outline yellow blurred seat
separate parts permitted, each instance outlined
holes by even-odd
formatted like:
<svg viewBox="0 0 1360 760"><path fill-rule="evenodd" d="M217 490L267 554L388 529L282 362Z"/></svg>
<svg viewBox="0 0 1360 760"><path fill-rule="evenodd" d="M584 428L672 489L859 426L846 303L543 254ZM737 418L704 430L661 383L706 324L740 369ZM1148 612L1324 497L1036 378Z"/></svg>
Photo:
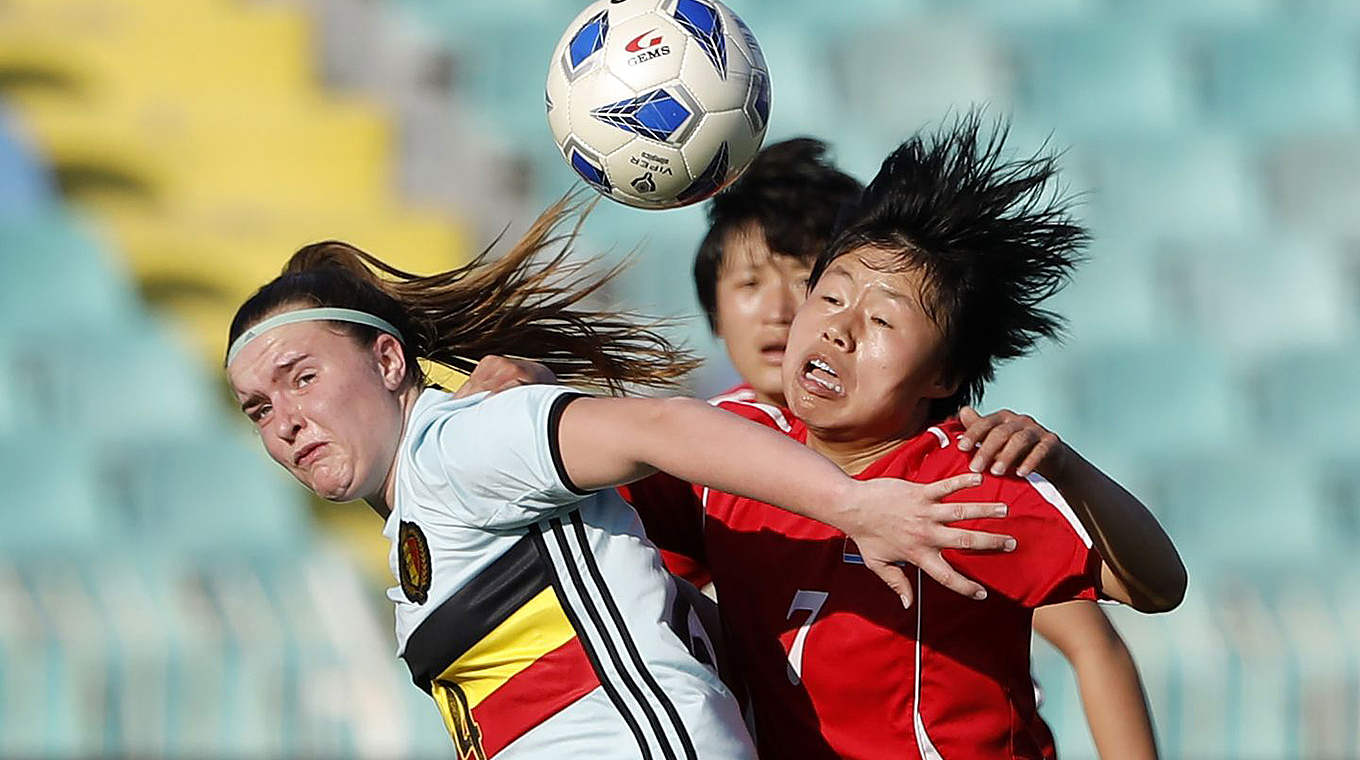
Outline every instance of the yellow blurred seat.
<svg viewBox="0 0 1360 760"><path fill-rule="evenodd" d="M365 213L302 212L281 208L262 207L249 214L237 216L184 215L168 220L161 215L134 208L105 210L104 219L123 248L132 269L151 301L167 305L187 321L194 344L211 360L219 362L224 350L227 324L235 308L257 288L278 274L288 257L301 246L326 239L343 239L371 252L398 267L420 273L446 270L463 262L468 245L459 228L440 215L409 210L375 209Z"/></svg>
<svg viewBox="0 0 1360 760"><path fill-rule="evenodd" d="M22 119L51 158L59 176L70 167L130 175L128 180L160 203L194 207L244 201L322 208L365 208L385 201L391 194L392 135L389 123L375 107L361 101L311 98L267 101L248 106L202 97L169 101L120 101L85 107L50 101L24 109ZM69 187L86 200L98 200L101 188Z"/></svg>

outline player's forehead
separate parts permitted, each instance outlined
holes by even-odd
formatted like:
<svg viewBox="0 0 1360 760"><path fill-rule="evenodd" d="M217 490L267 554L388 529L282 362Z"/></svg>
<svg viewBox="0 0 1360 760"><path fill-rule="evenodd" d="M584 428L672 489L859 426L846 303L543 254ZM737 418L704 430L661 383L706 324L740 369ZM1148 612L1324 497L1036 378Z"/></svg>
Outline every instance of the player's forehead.
<svg viewBox="0 0 1360 760"><path fill-rule="evenodd" d="M805 273L811 269L812 261L794 254L771 249L763 229L758 221L750 220L726 232L722 248L723 256L720 266L720 273L727 274L745 272L756 269L768 269L784 274Z"/></svg>
<svg viewBox="0 0 1360 760"><path fill-rule="evenodd" d="M866 307L877 308L884 304L906 312L930 314L927 304L928 286L925 271L891 251L866 247L840 256L830 262L817 281L814 290L820 292L835 290L864 295L856 301Z"/></svg>
<svg viewBox="0 0 1360 760"><path fill-rule="evenodd" d="M272 329L256 338L243 348L229 367L227 372L233 391L242 396L266 390L279 382L279 377L284 371L306 360L328 356L343 348L343 336L333 329L328 329L325 322L313 321L285 325Z"/></svg>

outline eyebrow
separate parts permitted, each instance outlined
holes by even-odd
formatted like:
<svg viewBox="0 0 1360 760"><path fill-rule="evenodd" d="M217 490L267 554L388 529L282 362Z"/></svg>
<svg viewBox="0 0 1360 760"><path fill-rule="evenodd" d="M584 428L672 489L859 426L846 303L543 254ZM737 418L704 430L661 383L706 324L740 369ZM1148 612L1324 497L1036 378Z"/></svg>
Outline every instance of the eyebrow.
<svg viewBox="0 0 1360 760"><path fill-rule="evenodd" d="M830 266L825 273L827 275L839 275L845 278L854 280L853 278L847 269L838 263L837 263Z"/></svg>
<svg viewBox="0 0 1360 760"><path fill-rule="evenodd" d="M879 283L876 287L887 295L889 298L900 301L907 302L911 300L908 295L894 289L888 287Z"/></svg>
<svg viewBox="0 0 1360 760"><path fill-rule="evenodd" d="M305 353L300 354L282 361L277 364L271 373L271 381L282 373L287 371L304 359L309 358L309 354Z"/></svg>
<svg viewBox="0 0 1360 760"><path fill-rule="evenodd" d="M301 353L278 363L272 371L270 377L272 383L280 374L290 369L303 360L309 358L310 355L306 353ZM241 409L243 413L247 413L250 407L267 400L261 393L252 393L241 405Z"/></svg>

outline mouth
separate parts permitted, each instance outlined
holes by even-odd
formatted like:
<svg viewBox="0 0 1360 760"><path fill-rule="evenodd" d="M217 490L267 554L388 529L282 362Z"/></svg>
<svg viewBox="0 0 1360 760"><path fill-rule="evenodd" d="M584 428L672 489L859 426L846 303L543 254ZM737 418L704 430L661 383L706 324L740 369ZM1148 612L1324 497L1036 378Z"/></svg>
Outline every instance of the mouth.
<svg viewBox="0 0 1360 760"><path fill-rule="evenodd" d="M295 454L294 459L294 466L302 466L307 465L314 461L317 457L320 449L327 445L325 442L315 442L306 445Z"/></svg>
<svg viewBox="0 0 1360 760"><path fill-rule="evenodd" d="M825 398L839 398L844 396L844 386L841 379L836 371L827 360L819 356L812 356L804 364L799 375L799 385L810 393Z"/></svg>
<svg viewBox="0 0 1360 760"><path fill-rule="evenodd" d="M759 353L763 361L768 364L775 365L782 365L785 353L785 342L765 344L759 348Z"/></svg>

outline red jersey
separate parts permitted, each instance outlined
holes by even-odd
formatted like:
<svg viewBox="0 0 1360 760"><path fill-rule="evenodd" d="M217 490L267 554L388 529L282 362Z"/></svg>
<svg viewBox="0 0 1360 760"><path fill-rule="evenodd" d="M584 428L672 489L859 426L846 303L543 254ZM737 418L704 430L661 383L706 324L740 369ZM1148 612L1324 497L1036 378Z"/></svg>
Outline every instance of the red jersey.
<svg viewBox="0 0 1360 760"><path fill-rule="evenodd" d="M853 542L834 528L762 503L717 492L703 492L704 534L708 564L719 592L727 646L738 673L751 692L760 756L783 758L1041 758L1050 739L1040 731L1030 670L1031 608L1045 604L1096 597L1100 561L1086 533L1056 489L1036 474L1026 478L986 476L983 485L954 494L949 501L1001 501L1010 507L1005 521L970 521L958 526L1004 532L1017 538L1018 550L1010 553L945 552L953 567L988 588L988 599L976 602L943 588L919 570L910 573L916 602L905 610L896 595L863 565ZM894 448L856 478L893 477L924 483L968 472L969 456L953 445L964 429L952 419ZM720 406L806 442L806 427L792 417L750 403L724 402Z"/></svg>

